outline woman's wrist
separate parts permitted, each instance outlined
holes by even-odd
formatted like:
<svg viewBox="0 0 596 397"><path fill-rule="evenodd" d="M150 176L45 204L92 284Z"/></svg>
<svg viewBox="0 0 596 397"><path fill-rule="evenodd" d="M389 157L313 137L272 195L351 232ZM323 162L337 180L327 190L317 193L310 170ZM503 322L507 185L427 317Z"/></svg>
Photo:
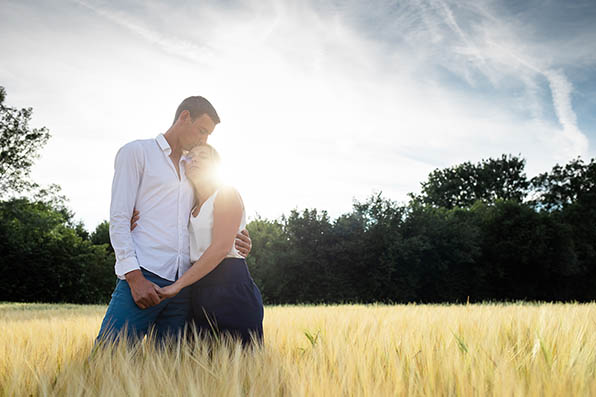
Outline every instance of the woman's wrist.
<svg viewBox="0 0 596 397"><path fill-rule="evenodd" d="M182 282L181 284L180 280L178 280L172 284L172 286L173 290L177 292L177 293L181 291L183 287L182 286Z"/></svg>

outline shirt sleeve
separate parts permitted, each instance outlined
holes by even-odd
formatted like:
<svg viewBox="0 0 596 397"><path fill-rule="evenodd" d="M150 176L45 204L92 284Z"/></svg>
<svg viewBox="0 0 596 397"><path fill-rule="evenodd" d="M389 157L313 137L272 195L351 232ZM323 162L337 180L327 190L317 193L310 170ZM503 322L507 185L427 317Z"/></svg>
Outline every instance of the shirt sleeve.
<svg viewBox="0 0 596 397"><path fill-rule="evenodd" d="M110 240L115 252L116 259L115 272L119 279L124 279L126 273L140 268L137 258L130 228L130 223L137 196L138 189L140 184L144 166L144 158L141 145L137 142L131 142L122 147L118 152L115 159L115 169L112 187L110 211Z"/></svg>

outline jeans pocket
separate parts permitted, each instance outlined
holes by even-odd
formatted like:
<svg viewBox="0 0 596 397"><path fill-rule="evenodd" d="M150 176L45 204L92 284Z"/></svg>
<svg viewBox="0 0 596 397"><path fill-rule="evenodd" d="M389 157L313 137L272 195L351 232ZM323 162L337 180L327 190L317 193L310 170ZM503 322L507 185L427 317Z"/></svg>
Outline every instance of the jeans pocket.
<svg viewBox="0 0 596 397"><path fill-rule="evenodd" d="M111 296L113 298L119 296L120 296L125 293L127 293L130 288L127 282L123 280L119 279L113 292Z"/></svg>

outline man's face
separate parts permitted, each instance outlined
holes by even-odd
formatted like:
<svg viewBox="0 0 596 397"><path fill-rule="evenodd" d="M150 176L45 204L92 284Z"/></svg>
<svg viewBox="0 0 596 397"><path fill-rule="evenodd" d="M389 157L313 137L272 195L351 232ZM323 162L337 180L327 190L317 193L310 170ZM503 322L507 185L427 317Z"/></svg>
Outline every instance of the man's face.
<svg viewBox="0 0 596 397"><path fill-rule="evenodd" d="M185 129L182 138L183 150L190 150L196 146L207 143L208 138L215 128L215 124L207 114L203 114L193 121L189 114L184 120L184 125Z"/></svg>

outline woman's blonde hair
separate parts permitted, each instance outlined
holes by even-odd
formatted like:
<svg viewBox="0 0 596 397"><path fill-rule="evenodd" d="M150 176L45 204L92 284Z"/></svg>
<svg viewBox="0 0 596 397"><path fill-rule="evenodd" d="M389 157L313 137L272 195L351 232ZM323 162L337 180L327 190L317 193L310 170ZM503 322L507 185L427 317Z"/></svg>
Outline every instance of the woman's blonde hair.
<svg viewBox="0 0 596 397"><path fill-rule="evenodd" d="M218 167L221 163L221 157L215 148L209 144L206 143L201 145L200 146L208 148L210 152L210 159L213 163L215 167Z"/></svg>

